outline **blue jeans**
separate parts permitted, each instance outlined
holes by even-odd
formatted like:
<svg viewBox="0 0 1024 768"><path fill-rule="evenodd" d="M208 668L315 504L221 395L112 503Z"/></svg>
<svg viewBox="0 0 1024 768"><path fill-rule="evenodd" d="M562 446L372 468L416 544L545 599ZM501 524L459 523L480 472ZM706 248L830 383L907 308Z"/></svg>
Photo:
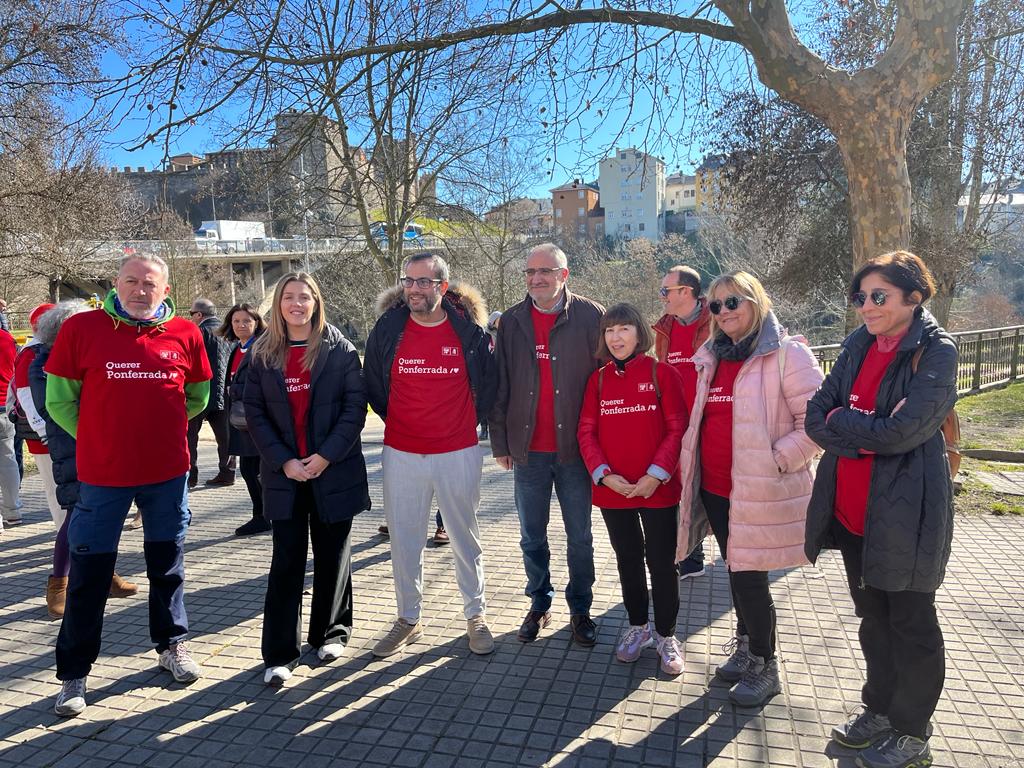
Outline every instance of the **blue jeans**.
<svg viewBox="0 0 1024 768"><path fill-rule="evenodd" d="M191 517L187 503L187 474L161 483L126 487L98 486L81 482L79 502L72 511L68 528L68 539L71 561L65 612L56 646L57 676L62 681L87 676L100 651L104 611L116 562L118 546L124 522L134 500L143 516L144 552L150 589L149 600L149 624L151 638L159 652L185 638L189 630L184 603L184 540Z"/></svg>
<svg viewBox="0 0 1024 768"><path fill-rule="evenodd" d="M532 599L531 611L546 611L550 609L554 593L549 571L550 553L547 535L552 489L556 492L561 509L568 545L567 558L569 581L565 591L565 597L571 614L589 614L593 598L592 588L595 578L591 521L592 480L582 461L559 465L556 453L529 452L527 464L514 464L514 496L520 522L522 551L527 578L526 595Z"/></svg>

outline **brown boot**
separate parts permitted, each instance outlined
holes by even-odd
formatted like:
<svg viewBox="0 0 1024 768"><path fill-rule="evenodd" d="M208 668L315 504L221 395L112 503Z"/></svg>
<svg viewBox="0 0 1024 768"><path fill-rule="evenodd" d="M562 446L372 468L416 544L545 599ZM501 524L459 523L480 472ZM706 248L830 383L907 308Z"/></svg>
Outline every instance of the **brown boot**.
<svg viewBox="0 0 1024 768"><path fill-rule="evenodd" d="M111 597L120 598L128 597L137 594L139 587L135 584L126 580L115 572L112 578L109 594Z"/></svg>
<svg viewBox="0 0 1024 768"><path fill-rule="evenodd" d="M48 576L46 595L47 610L50 617L55 619L62 618L64 614L68 577L64 577Z"/></svg>

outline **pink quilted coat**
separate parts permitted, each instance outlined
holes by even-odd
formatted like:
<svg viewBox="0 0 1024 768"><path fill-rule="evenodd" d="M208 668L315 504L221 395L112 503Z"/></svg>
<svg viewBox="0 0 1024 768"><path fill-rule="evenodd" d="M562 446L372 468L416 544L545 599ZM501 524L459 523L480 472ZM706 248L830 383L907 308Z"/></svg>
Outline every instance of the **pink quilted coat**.
<svg viewBox="0 0 1024 768"><path fill-rule="evenodd" d="M762 571L808 564L804 553L805 519L813 481L811 462L820 448L805 434L803 426L807 402L818 388L824 376L803 338L787 336L772 313L768 315L751 356L742 366L734 383L732 492L730 500L728 552L724 555L730 571ZM698 374L696 399L682 444L680 462L682 489L676 559L683 560L708 530L706 513L700 498L699 436L710 383L718 363L708 341L697 350L694 359ZM780 365L780 344L786 347Z"/></svg>

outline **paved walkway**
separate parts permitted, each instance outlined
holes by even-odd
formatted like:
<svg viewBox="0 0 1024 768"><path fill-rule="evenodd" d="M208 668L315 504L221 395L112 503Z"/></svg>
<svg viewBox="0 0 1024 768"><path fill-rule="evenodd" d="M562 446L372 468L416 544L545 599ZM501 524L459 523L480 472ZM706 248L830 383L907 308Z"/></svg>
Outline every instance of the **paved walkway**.
<svg viewBox="0 0 1024 768"><path fill-rule="evenodd" d="M785 691L760 712L735 709L712 674L732 626L726 571L719 559L707 576L682 583L678 635L685 641L686 673L673 680L659 673L653 651L631 667L613 661L614 642L625 622L613 557L599 515L594 520L597 579L594 612L600 626L599 645L588 651L571 645L564 608L557 604L554 624L536 644L520 645L514 634L526 608L510 477L487 460L480 516L486 556L489 614L498 649L486 658L468 653L450 549L428 547L425 553L425 637L408 653L381 662L369 654L374 637L389 625L394 609L388 544L376 534L380 511L360 515L353 528L357 627L343 660L324 666L308 651L290 682L279 692L263 687L259 651L265 578L270 556L270 537L235 539L231 531L248 517L244 484L192 494L193 524L189 537L187 604L194 634L191 647L204 666L204 678L185 688L160 671L148 640L141 531L124 531L118 571L140 583L140 596L108 604L102 655L90 678L89 710L80 718L64 721L54 716L53 646L59 624L46 619L43 595L54 533L36 477L26 481L26 522L0 536L0 766L533 766L853 766L851 756L827 748L827 732L857 700L862 673L851 606L838 558L827 555L820 568L773 574ZM936 766L1024 767L1024 529L1019 521L986 517L959 519L950 571L939 600L949 659L946 690L935 719ZM379 421L365 435L374 503L380 508ZM564 542L556 524L552 530L555 587L565 583ZM205 477L211 476L211 443L204 443Z"/></svg>

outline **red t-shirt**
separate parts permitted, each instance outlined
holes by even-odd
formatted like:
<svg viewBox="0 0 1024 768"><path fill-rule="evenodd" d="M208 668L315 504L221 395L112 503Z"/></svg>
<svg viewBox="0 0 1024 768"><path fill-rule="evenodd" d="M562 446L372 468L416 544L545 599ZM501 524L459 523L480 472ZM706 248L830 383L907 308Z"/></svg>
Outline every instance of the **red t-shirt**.
<svg viewBox="0 0 1024 768"><path fill-rule="evenodd" d="M14 371L17 346L13 336L7 331L0 329L0 407L6 406L7 393L10 382L14 375Z"/></svg>
<svg viewBox="0 0 1024 768"><path fill-rule="evenodd" d="M701 470L701 487L710 493L727 498L730 496L732 487L731 474L733 454L733 392L735 380L744 361L720 360L710 385L709 393L704 410L700 436Z"/></svg>
<svg viewBox="0 0 1024 768"><path fill-rule="evenodd" d="M549 347L550 333L560 313L545 313L538 311L535 307L531 307L531 313L535 339L535 354L539 372L538 395L534 429L529 447L529 451L546 452L557 452L557 440L554 410L554 390Z"/></svg>
<svg viewBox="0 0 1024 768"><path fill-rule="evenodd" d="M874 456L869 454L853 458L840 457L837 465L835 507L835 516L852 533L863 537ZM898 350L895 344L890 352L881 352L876 343L871 345L854 382L849 397L848 408L867 414L874 414L878 390L887 369L896 356Z"/></svg>
<svg viewBox="0 0 1024 768"><path fill-rule="evenodd" d="M697 378L696 369L693 361L694 351L694 343L699 323L695 321L687 326L675 321L672 325L667 353L665 362L674 367L679 373L682 379L685 402L688 414L692 409L696 394L696 384Z"/></svg>
<svg viewBox="0 0 1024 768"><path fill-rule="evenodd" d="M188 473L187 417L184 385L210 380L212 374L200 331L194 324L177 316L157 326L138 326L131 322L115 321L103 308L70 316L60 329L44 370L49 374L82 382L77 433L77 472L80 480L94 485L122 487L164 482Z"/></svg>
<svg viewBox="0 0 1024 768"><path fill-rule="evenodd" d="M29 378L29 368L36 356L38 350L37 345L31 345L23 348L18 354L15 361L14 381L16 390L30 387ZM36 455L49 454L46 445L39 440L28 439L25 442L31 454ZM38 410L39 405L46 404L36 404Z"/></svg>
<svg viewBox="0 0 1024 768"><path fill-rule="evenodd" d="M591 472L598 468L597 455L602 456L613 472L634 483L646 474L652 463L670 473L670 480L659 485L650 498L627 498L601 484L593 488L593 504L603 508L663 508L678 504L681 493L678 459L687 413L684 404L681 378L671 367L663 363L657 364L658 386L662 392L660 402L654 384L652 358L641 354L627 363L623 374L618 373L614 361L591 374L585 394L582 414L596 417L596 442L601 452L592 454L589 445L580 440L580 448Z"/></svg>
<svg viewBox="0 0 1024 768"><path fill-rule="evenodd" d="M285 371L285 386L293 421L299 455L297 458L304 458L308 456L307 433L307 424L311 391L311 380L310 371L305 369L303 365L303 359L307 350L307 343L290 343Z"/></svg>
<svg viewBox="0 0 1024 768"><path fill-rule="evenodd" d="M422 454L439 454L465 449L478 444L476 429L476 411L461 343L450 322L446 321L436 326L424 326L409 317L392 364L387 418L385 424L384 444L400 451Z"/></svg>

